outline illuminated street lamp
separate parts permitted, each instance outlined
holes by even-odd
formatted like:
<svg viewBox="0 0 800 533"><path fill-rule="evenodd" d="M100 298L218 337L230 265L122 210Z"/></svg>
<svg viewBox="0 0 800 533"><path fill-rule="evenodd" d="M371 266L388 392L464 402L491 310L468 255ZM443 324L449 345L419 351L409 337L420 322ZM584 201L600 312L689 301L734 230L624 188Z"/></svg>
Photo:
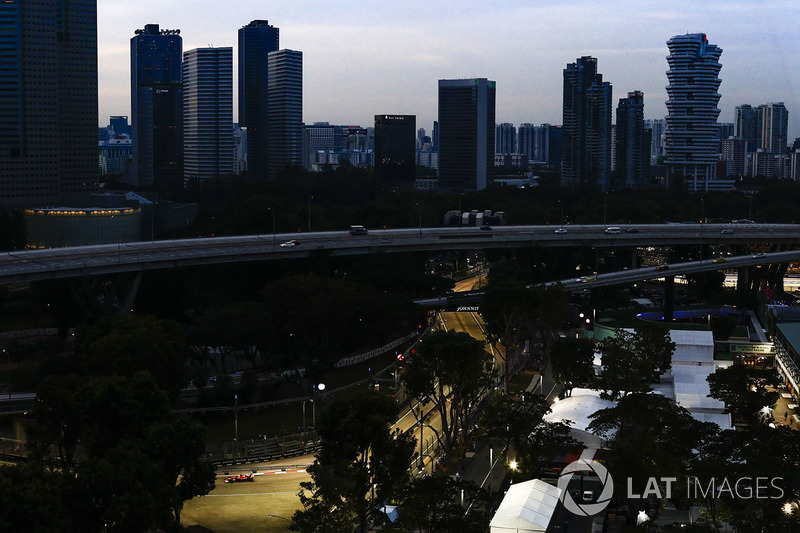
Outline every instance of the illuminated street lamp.
<svg viewBox="0 0 800 533"><path fill-rule="evenodd" d="M315 398L317 390L324 391L326 387L324 383L320 383L313 386L312 395L312 424L315 431L316 431L316 405Z"/></svg>

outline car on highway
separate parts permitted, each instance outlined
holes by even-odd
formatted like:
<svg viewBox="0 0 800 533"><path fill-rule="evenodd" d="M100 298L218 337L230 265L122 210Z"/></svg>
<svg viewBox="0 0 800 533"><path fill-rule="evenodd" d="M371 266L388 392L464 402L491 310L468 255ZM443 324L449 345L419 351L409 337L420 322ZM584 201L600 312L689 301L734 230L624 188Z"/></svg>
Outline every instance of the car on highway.
<svg viewBox="0 0 800 533"><path fill-rule="evenodd" d="M491 226L487 224L484 224L480 226L480 230L491 231L492 229L492 227Z"/></svg>
<svg viewBox="0 0 800 533"><path fill-rule="evenodd" d="M637 228L628 228L626 231L626 233L639 233L640 230Z"/></svg>
<svg viewBox="0 0 800 533"><path fill-rule="evenodd" d="M732 229L725 229L720 232L720 235L732 235L734 234L734 230Z"/></svg>
<svg viewBox="0 0 800 533"><path fill-rule="evenodd" d="M352 225L349 227L349 231L350 235L364 235L368 234L368 230L362 225Z"/></svg>
<svg viewBox="0 0 800 533"><path fill-rule="evenodd" d="M752 258L761 258L766 256L766 253L762 252L758 253L756 253L752 255Z"/></svg>
<svg viewBox="0 0 800 533"><path fill-rule="evenodd" d="M726 263L727 261L726 259L722 257L719 257L715 259L714 258L713 263Z"/></svg>
<svg viewBox="0 0 800 533"><path fill-rule="evenodd" d="M656 271L665 271L670 269L669 265L660 265L655 268Z"/></svg>
<svg viewBox="0 0 800 533"><path fill-rule="evenodd" d="M297 240L290 240L280 244L280 247L294 247L299 245L301 243Z"/></svg>
<svg viewBox="0 0 800 533"><path fill-rule="evenodd" d="M583 276L579 278L578 277L578 281L582 283L589 283L597 281L597 277L593 276Z"/></svg>
<svg viewBox="0 0 800 533"><path fill-rule="evenodd" d="M234 483L243 482L254 481L254 477L252 473L246 474L235 475L227 477L224 481L226 483Z"/></svg>
<svg viewBox="0 0 800 533"><path fill-rule="evenodd" d="M564 234L568 233L568 230L565 228L558 228L560 229L556 229L554 233L559 234Z"/></svg>

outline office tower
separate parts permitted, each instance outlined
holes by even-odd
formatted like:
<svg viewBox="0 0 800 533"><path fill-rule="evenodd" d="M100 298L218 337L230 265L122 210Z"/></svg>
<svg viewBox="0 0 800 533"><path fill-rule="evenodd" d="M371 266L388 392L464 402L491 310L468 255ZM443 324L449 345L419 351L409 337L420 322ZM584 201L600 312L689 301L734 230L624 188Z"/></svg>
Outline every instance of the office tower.
<svg viewBox="0 0 800 533"><path fill-rule="evenodd" d="M645 185L649 172L650 150L650 132L645 130L644 121L644 100L643 93L639 91L628 92L627 97L619 100L616 117L615 160L615 186L625 188L640 188Z"/></svg>
<svg viewBox="0 0 800 533"><path fill-rule="evenodd" d="M415 178L415 146L414 131L416 127L416 115L374 115L374 127L375 147L374 151L375 169L379 179L386 182L411 181ZM420 129L424 140L424 129Z"/></svg>
<svg viewBox="0 0 800 533"><path fill-rule="evenodd" d="M438 152L438 186L440 190L468 191L483 190L490 184L490 173L494 163L493 155L494 150L496 83L485 78L438 80L438 121L439 125Z"/></svg>
<svg viewBox="0 0 800 533"><path fill-rule="evenodd" d="M717 107L720 97L717 91L721 82L718 76L721 68L719 61L722 49L709 43L705 34L698 33L673 36L667 43L669 50L667 75L669 83L667 87L668 99L666 103L668 111L665 139L667 178L683 177L690 190L708 190L715 177L715 169L719 154L716 121L720 111Z"/></svg>
<svg viewBox="0 0 800 533"><path fill-rule="evenodd" d="M424 144L424 140L426 136L426 132L424 128L419 128L416 133L416 148L418 149L422 149ZM377 114L376 117L377 119Z"/></svg>
<svg viewBox="0 0 800 533"><path fill-rule="evenodd" d="M109 127L113 130L116 136L125 135L130 137L130 126L128 122L128 116L110 116L110 122Z"/></svg>
<svg viewBox="0 0 800 533"><path fill-rule="evenodd" d="M133 161L131 176L134 185L173 193L183 187L182 156L183 128L182 65L182 41L178 30L161 30L158 24L148 24L142 29L137 29L131 41L131 94Z"/></svg>
<svg viewBox="0 0 800 533"><path fill-rule="evenodd" d="M526 162L532 160L534 151L535 141L534 137L535 135L535 126L530 123L521 123L517 130L517 150L523 157Z"/></svg>
<svg viewBox="0 0 800 533"><path fill-rule="evenodd" d="M183 125L184 185L195 185L204 180L229 176L233 174L234 165L233 156L233 89L232 76L233 70L232 47L202 48L190 50L183 53Z"/></svg>
<svg viewBox="0 0 800 533"><path fill-rule="evenodd" d="M788 142L787 138L788 120L788 111L783 102L763 104L758 107L758 117L760 120L760 130L761 137L759 147L777 156L786 155Z"/></svg>
<svg viewBox="0 0 800 533"><path fill-rule="evenodd" d="M659 158L665 156L664 147L664 135L666 128L666 119L647 119L645 122L645 128L651 132L650 149L650 158L651 164L656 164Z"/></svg>
<svg viewBox="0 0 800 533"><path fill-rule="evenodd" d="M433 150L438 152L439 140L439 125L438 121L434 121L433 126L432 146Z"/></svg>
<svg viewBox="0 0 800 533"><path fill-rule="evenodd" d="M563 149L561 167L563 184L572 187L597 187L605 191L609 184L611 153L611 129L612 89L611 84L602 80L602 75L597 72L597 58L584 56L569 64L563 72L564 82L563 107Z"/></svg>
<svg viewBox="0 0 800 533"><path fill-rule="evenodd" d="M273 180L277 173L287 165L293 164L302 165L302 137L303 133L302 110L302 52L286 49L268 53L268 72L267 129L266 143L267 149L267 177Z"/></svg>
<svg viewBox="0 0 800 533"><path fill-rule="evenodd" d="M233 152L234 170L234 175L239 175L247 170L247 130L240 127L239 123L233 123L233 138L234 148Z"/></svg>
<svg viewBox="0 0 800 533"><path fill-rule="evenodd" d="M503 123L495 126L495 154L509 154L516 153L516 130L512 123Z"/></svg>
<svg viewBox="0 0 800 533"><path fill-rule="evenodd" d="M241 125L247 129L248 174L252 177L263 178L267 177L268 141L268 82L269 78L268 67L268 53L279 50L279 29L269 25L268 20L255 20L238 30L238 62L239 120Z"/></svg>
<svg viewBox="0 0 800 533"><path fill-rule="evenodd" d="M65 193L92 190L98 183L97 115L97 37L95 0L44 0L35 2L17 1L0 2L0 206L15 210L27 207L58 205Z"/></svg>
<svg viewBox="0 0 800 533"><path fill-rule="evenodd" d="M552 125L548 125L547 132L547 157L546 161L548 165L558 168L560 168L563 157L563 126Z"/></svg>

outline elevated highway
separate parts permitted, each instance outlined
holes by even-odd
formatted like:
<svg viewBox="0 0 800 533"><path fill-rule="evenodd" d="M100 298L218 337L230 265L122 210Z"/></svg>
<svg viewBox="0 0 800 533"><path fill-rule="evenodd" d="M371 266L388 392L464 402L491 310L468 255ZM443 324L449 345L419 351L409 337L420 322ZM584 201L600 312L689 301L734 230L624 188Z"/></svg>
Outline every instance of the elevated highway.
<svg viewBox="0 0 800 533"><path fill-rule="evenodd" d="M205 238L145 242L128 242L105 245L0 253L0 283L20 282L88 276L92 275L143 271L201 265L300 258L319 253L334 255L355 255L425 251L432 252L451 250L477 250L493 248L556 247L621 247L717 244L741 245L748 244L771 244L800 245L800 226L773 224L665 224L620 226L620 234L606 234L604 225L564 226L564 232L556 232L557 226L500 226L487 231L472 227L372 230L366 235L353 236L344 231ZM297 241L295 246L280 246L289 240ZM786 255L779 260L796 260L794 256ZM775 262L774 254L769 254L768 262Z"/></svg>

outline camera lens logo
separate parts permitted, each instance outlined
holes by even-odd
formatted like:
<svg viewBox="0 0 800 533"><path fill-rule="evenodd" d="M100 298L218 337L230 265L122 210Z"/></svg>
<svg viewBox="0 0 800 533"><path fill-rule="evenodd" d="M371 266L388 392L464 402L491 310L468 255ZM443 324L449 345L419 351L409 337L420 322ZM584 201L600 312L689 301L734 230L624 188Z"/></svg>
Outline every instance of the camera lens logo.
<svg viewBox="0 0 800 533"><path fill-rule="evenodd" d="M560 499L565 508L573 514L581 516L593 516L604 510L610 502L613 492L613 480L607 469L601 463L580 459L571 463L564 468L558 480L557 487L562 491ZM576 502L568 490L569 484L575 472L593 472L602 484L602 489L595 502Z"/></svg>

